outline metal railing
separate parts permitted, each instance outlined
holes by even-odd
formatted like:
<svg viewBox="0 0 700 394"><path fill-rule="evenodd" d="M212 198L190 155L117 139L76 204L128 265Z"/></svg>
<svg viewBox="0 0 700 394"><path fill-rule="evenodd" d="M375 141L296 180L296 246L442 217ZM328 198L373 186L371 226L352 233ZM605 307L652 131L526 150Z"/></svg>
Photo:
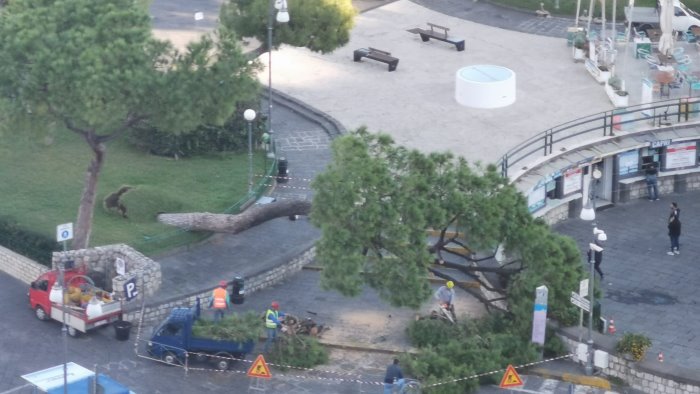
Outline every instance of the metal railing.
<svg viewBox="0 0 700 394"><path fill-rule="evenodd" d="M526 169L531 163L542 157L553 155L555 151L568 151L571 144L590 142L597 138L602 138L614 136L618 133L624 133L680 124L689 125L700 123L700 96L689 96L633 106L622 109L617 109L583 117L551 128L522 142L508 151L497 163L501 170L502 176L509 177L512 168L517 165L522 169Z"/></svg>

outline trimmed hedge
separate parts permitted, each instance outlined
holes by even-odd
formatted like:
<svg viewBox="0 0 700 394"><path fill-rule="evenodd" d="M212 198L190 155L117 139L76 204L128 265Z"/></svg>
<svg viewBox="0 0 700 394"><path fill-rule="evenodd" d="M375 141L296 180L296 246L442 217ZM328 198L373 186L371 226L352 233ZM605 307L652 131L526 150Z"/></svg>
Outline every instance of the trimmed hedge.
<svg viewBox="0 0 700 394"><path fill-rule="evenodd" d="M130 132L127 138L128 142L137 148L155 155L170 157L190 157L209 153L239 151L247 149L248 144L247 135L248 125L242 116L234 115L221 126L213 125L204 125L190 132L177 134L161 130L147 123L134 127ZM266 116L259 114L253 122L253 142L260 141L265 128Z"/></svg>
<svg viewBox="0 0 700 394"><path fill-rule="evenodd" d="M12 250L17 253L36 261L44 266L51 267L52 252L62 250L61 246L54 240L45 235L41 234L21 228L16 222L9 218L5 217L0 217L0 245Z"/></svg>

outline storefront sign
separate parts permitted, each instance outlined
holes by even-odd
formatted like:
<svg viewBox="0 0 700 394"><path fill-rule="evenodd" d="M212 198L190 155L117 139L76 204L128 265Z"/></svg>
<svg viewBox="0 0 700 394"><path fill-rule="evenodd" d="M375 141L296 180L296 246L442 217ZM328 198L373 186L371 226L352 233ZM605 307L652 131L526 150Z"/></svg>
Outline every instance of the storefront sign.
<svg viewBox="0 0 700 394"><path fill-rule="evenodd" d="M581 190L582 182L582 168L574 168L568 170L564 172L563 179L563 195L568 195L575 192Z"/></svg>
<svg viewBox="0 0 700 394"><path fill-rule="evenodd" d="M664 140L660 140L652 141L650 144L650 148L658 148L668 146L670 145L672 140L671 139L668 139Z"/></svg>
<svg viewBox="0 0 700 394"><path fill-rule="evenodd" d="M665 169L674 169L695 166L697 161L697 156L696 141L691 142L677 143L669 145L666 149Z"/></svg>

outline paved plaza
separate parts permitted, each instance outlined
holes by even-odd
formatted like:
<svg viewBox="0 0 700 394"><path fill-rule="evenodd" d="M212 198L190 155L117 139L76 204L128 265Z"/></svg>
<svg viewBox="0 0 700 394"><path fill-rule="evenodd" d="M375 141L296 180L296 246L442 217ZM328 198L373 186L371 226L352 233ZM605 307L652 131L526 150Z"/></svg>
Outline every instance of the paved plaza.
<svg viewBox="0 0 700 394"><path fill-rule="evenodd" d="M388 132L400 144L425 151L451 151L472 161L494 162L510 148L548 128L588 114L613 109L604 92L581 65L573 62L563 34L572 21L562 18L539 19L479 2L452 0L360 0L367 10L359 15L349 44L330 54L315 54L304 49L285 47L273 54L273 87L335 118L349 130L365 125L372 131ZM603 314L615 319L619 337L625 331L643 332L653 339L652 353L664 352L667 364L681 364L687 368L700 369L700 340L696 336L699 297L694 281L700 274L695 257L698 253L700 192L662 196L658 202L636 201L598 212L597 224L608 233L604 262ZM204 243L157 259L163 265L163 299L215 286L219 279L239 274L247 275L272 266L307 249L320 235L305 219L294 221L279 219L237 235L219 235ZM259 311L272 299L280 300L283 308L332 326L325 338L337 344L407 351L406 336L397 329L431 308L431 301L418 311L391 308L370 290L358 298L346 298L319 288L317 271L305 270L283 282L248 297L242 309ZM273 125L281 154L289 160L291 180L273 191L274 198L311 198L308 182L330 162L330 138L318 124L282 106L275 106ZM180 371L163 369L163 390L147 382L149 361L122 362L132 357L132 349L108 340L104 333L83 339L72 353L76 360L107 365L116 376L133 385L143 384L146 392L175 392L180 387L196 390L223 391L239 380L231 375L193 373L179 386ZM494 64L512 68L517 74L517 101L512 106L493 110L478 110L461 107L454 100L455 70L473 64ZM220 1L155 0L152 11L156 32L182 45L213 26ZM424 42L406 30L423 25L428 21L450 27L450 34L466 38L466 51L457 53L453 46L437 41ZM24 365L0 356L0 364L5 367L0 391L12 387L3 378L15 383L19 374L61 362L57 356L46 358L41 353L26 355L31 365ZM678 201L682 210L681 256L667 256L666 220L669 201ZM367 379L380 379L386 353L369 357L366 365L334 355L337 368ZM401 60L396 72L387 72L385 64L370 61L352 62L352 50L369 46L390 51ZM584 250L591 237L591 224L573 218L553 228L575 238ZM304 387L304 378L273 382L284 392L317 392L328 389L329 382ZM2 345L18 347L31 335L57 335L44 326L40 332L16 332ZM460 314L475 317L484 312L477 302L460 293ZM90 342L107 348L121 345L116 354L101 360L90 353ZM644 75L646 65L629 57L624 70L632 79ZM357 384L342 392L372 392L375 386ZM203 10L205 19L194 22L192 15ZM632 102L639 96L631 85ZM15 293L22 286L10 282ZM265 85L267 71L259 75ZM51 345L40 348L48 354Z"/></svg>

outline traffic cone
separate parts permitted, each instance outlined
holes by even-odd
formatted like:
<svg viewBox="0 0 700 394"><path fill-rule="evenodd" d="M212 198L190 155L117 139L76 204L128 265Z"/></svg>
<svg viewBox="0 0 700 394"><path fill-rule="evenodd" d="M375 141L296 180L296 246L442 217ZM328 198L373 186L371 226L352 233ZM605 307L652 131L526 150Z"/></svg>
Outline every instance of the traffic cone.
<svg viewBox="0 0 700 394"><path fill-rule="evenodd" d="M663 353L660 352L658 355L658 361L662 363L664 362L664 358Z"/></svg>
<svg viewBox="0 0 700 394"><path fill-rule="evenodd" d="M616 330L613 319L610 319L609 325L608 328L608 333L612 335L613 334L615 334Z"/></svg>

